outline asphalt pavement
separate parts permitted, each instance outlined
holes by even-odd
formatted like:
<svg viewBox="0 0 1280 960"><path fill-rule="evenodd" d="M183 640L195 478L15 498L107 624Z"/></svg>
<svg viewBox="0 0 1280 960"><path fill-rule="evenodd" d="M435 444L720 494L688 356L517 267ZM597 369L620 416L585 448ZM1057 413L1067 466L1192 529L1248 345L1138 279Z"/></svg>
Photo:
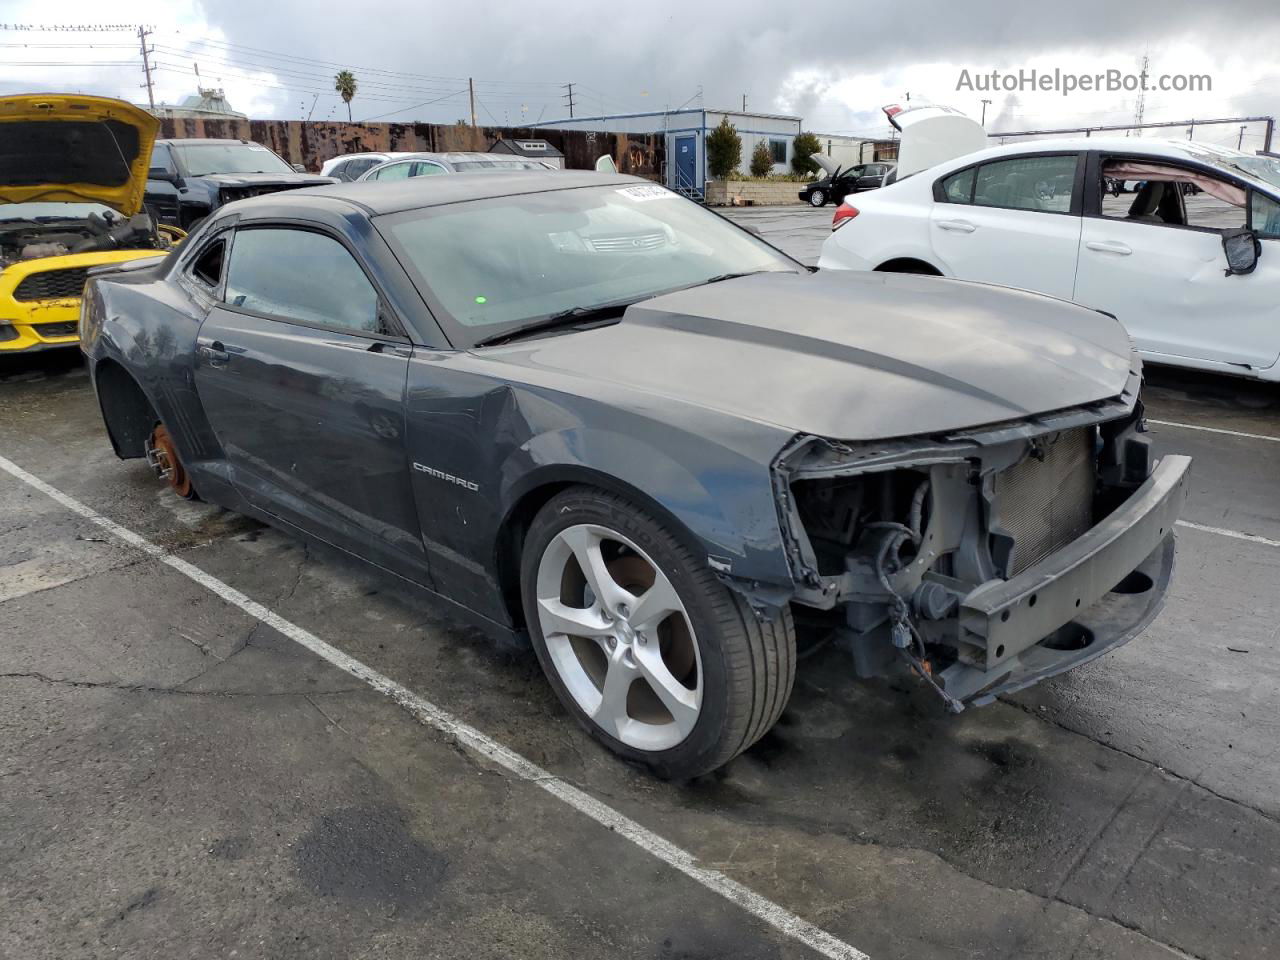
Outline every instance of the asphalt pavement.
<svg viewBox="0 0 1280 960"><path fill-rule="evenodd" d="M1073 958L1280 958L1280 508L1280 389L1152 369L1146 400L1159 453L1192 453L1196 480L1179 533L1179 562L1167 608L1147 632L1111 655L1010 699L949 718L927 692L909 683L859 682L836 650L802 661L794 695L776 730L721 772L687 784L663 783L618 761L582 733L554 700L530 652L504 650L368 568L232 514L175 499L141 462L114 458L76 353L0 360L0 455L20 473L0 469L0 904L0 957L675 957ZM811 262L828 227L831 209L751 208L730 213Z"/></svg>

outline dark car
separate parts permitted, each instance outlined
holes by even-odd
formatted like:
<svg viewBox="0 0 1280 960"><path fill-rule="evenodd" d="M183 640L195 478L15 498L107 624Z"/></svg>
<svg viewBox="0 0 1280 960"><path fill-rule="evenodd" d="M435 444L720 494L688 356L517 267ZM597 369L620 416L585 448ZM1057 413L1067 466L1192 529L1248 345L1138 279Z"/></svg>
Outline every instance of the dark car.
<svg viewBox="0 0 1280 960"><path fill-rule="evenodd" d="M1134 636L1159 610L1173 564L1173 526L1187 486L1186 458L1167 456L1155 467L1138 402L1141 364L1114 318L1057 300L1001 288L904 275L811 272L750 233L653 183L616 175L568 172L436 177L278 193L224 206L161 264L92 277L86 290L81 337L108 432L118 456L144 458L177 490L363 557L502 638L528 637L565 708L611 748L668 776L687 777L719 767L771 729L790 697L800 643L831 639L848 649L857 674L915 676L955 711L1091 660Z"/></svg>
<svg viewBox="0 0 1280 960"><path fill-rule="evenodd" d="M809 184L799 191L800 199L820 208L829 202L840 204L848 195L866 190L876 189L884 185L885 179L894 166L887 163L868 163L842 167L829 161L821 164L826 170L826 176ZM814 161L820 161L828 159L815 156Z"/></svg>
<svg viewBox="0 0 1280 960"><path fill-rule="evenodd" d="M334 178L300 172L265 146L245 140L211 139L163 139L156 141L152 152L144 202L160 222L188 229L225 203L273 192L332 183Z"/></svg>

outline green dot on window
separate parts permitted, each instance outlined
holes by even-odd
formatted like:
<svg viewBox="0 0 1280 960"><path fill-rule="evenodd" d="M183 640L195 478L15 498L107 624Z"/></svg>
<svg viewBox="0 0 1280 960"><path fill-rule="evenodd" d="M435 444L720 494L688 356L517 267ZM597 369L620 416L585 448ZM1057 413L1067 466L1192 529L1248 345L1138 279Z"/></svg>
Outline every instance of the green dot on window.
<svg viewBox="0 0 1280 960"><path fill-rule="evenodd" d="M483 304L487 302L487 298L483 296L476 296L475 299L475 303L479 304Z"/></svg>

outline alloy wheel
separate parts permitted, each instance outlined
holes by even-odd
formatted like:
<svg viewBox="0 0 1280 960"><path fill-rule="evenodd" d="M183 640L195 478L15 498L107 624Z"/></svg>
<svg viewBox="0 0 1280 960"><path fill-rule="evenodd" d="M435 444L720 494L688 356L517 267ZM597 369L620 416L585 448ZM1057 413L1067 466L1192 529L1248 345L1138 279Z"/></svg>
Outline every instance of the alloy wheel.
<svg viewBox="0 0 1280 960"><path fill-rule="evenodd" d="M644 551L619 533L595 524L578 524L558 532L544 550L538 566L536 582L537 615L549 657L562 683L584 713L608 735L633 748L649 751L667 750L683 741L693 730L701 711L703 672L698 644L688 614L673 584Z"/></svg>

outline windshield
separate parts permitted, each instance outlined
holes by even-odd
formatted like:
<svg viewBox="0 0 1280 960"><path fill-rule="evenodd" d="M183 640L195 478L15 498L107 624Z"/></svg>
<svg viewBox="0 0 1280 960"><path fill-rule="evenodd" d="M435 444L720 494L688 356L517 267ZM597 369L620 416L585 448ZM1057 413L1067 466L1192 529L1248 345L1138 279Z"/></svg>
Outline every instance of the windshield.
<svg viewBox="0 0 1280 960"><path fill-rule="evenodd" d="M1243 156L1237 159L1234 165L1246 173L1276 188L1280 188L1280 158L1258 155L1252 156Z"/></svg>
<svg viewBox="0 0 1280 960"><path fill-rule="evenodd" d="M456 346L468 346L563 311L641 299L674 289L697 285L725 274L804 270L800 264L706 209L654 184L616 185L559 190L450 204L378 218L374 221L411 274Z"/></svg>
<svg viewBox="0 0 1280 960"><path fill-rule="evenodd" d="M212 174L269 173L293 173L293 168L267 148L255 143L175 143L171 147L178 156L187 175L195 177Z"/></svg>
<svg viewBox="0 0 1280 960"><path fill-rule="evenodd" d="M1185 149L1195 159L1234 175L1244 174L1275 188L1280 188L1280 158L1272 156L1251 154L1228 147L1201 143L1188 144Z"/></svg>
<svg viewBox="0 0 1280 960"><path fill-rule="evenodd" d="M69 219L86 219L92 212L104 217L116 217L120 215L106 205L90 202L49 202L41 201L6 204L0 205L0 222L12 220Z"/></svg>

